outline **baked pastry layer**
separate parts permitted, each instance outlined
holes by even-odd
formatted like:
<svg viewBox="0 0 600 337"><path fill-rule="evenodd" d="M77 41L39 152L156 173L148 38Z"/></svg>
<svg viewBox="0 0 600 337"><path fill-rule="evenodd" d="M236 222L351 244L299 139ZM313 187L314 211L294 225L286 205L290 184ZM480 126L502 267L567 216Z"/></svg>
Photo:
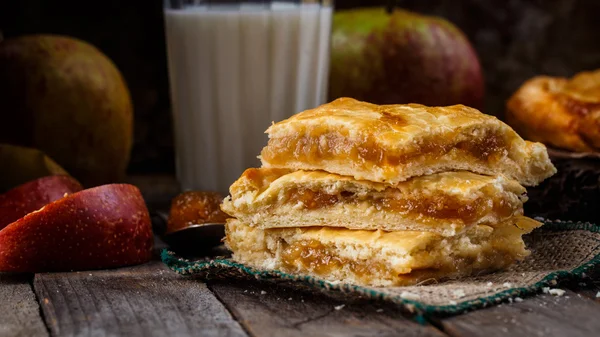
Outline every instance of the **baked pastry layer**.
<svg viewBox="0 0 600 337"><path fill-rule="evenodd" d="M555 77L541 76L535 77L525 82L515 94L508 100L506 118L508 123L524 137L534 141L539 141L560 148L582 152L600 151L600 69L593 72L583 72L570 79Z"/></svg>
<svg viewBox="0 0 600 337"><path fill-rule="evenodd" d="M393 187L387 184L355 180L350 177L319 171L294 171L286 169L250 168L230 187L230 197L226 198L221 207L225 212L247 224L261 228L321 226L329 226L372 230L379 229L392 231L405 230L434 231L445 235L453 235L467 227L479 224L495 225L523 212L523 203L526 199L525 190L518 182L501 176L485 176L463 171L457 172L446 172L412 178Z"/></svg>
<svg viewBox="0 0 600 337"><path fill-rule="evenodd" d="M331 281L373 286L397 286L410 285L432 279L438 280L461 277L482 272L488 272L504 268L529 255L521 236L542 224L526 217L514 217L511 224L497 228L480 225L471 228L458 236L446 237L430 232L404 231L398 232L368 231L326 227L259 229L248 226L236 219L228 219L226 226L226 244L233 253L232 258L236 261L256 268L280 270L288 273L314 276Z"/></svg>
<svg viewBox="0 0 600 337"><path fill-rule="evenodd" d="M266 132L270 135L268 145L262 150L261 159L264 167L310 170L322 170L359 179L394 184L412 177L452 170L462 170L491 175L503 174L516 180L525 185L535 185L556 172L555 167L551 164L544 144L525 142L508 126L496 118L462 105L443 107L428 107L416 104L398 105L377 105L346 98L341 98L317 108L299 113L288 119L272 125Z"/></svg>

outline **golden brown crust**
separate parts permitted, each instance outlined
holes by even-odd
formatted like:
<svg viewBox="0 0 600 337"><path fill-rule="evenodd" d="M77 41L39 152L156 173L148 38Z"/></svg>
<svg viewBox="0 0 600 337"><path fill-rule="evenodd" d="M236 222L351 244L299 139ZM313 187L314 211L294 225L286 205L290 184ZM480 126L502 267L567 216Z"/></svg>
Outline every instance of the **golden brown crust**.
<svg viewBox="0 0 600 337"><path fill-rule="evenodd" d="M428 107L416 104L398 105L377 105L346 98L341 98L314 109L305 111L271 126L267 131L270 139L260 156L264 167L310 170L322 170L359 179L392 184L417 176L452 170L465 170L489 175L504 174L526 185L535 185L556 172L549 159L545 148L542 144L525 142L509 127L494 117L483 114L476 110L462 105L443 107Z"/></svg>
<svg viewBox="0 0 600 337"><path fill-rule="evenodd" d="M538 76L527 81L513 95L507 103L507 111L506 115L507 123L524 137L529 140L542 142L556 147L579 152L599 151L600 147L600 69L593 72L582 72L570 79L544 76Z"/></svg>
<svg viewBox="0 0 600 337"><path fill-rule="evenodd" d="M333 174L322 171L293 171L285 169L253 168L245 171L242 175L230 188L230 197L226 198L222 206L224 211L246 223L260 228L301 227L313 226L317 223L322 226L342 227L354 229L379 229L392 231L405 230L430 231L452 236L466 228L479 224L494 226L523 212L522 206L525 199L525 189L515 181L501 176L485 176L463 171L457 172L446 172L413 178L392 187L387 184L355 180L351 177Z"/></svg>

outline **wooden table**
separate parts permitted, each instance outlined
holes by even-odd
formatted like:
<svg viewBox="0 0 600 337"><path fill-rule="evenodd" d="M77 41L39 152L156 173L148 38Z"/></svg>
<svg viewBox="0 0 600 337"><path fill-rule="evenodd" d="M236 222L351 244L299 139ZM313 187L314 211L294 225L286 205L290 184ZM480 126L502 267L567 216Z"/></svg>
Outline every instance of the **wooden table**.
<svg viewBox="0 0 600 337"><path fill-rule="evenodd" d="M600 272L594 272L584 284L560 285L564 289L569 289L562 298L542 294L517 303L506 303L498 306L447 318L433 318L424 326L404 316L394 305L367 301L358 297L348 298L336 293L325 293L315 290L255 281L214 281L206 283L199 280L180 276L167 269L159 260L157 253L155 260L143 265L110 270L59 273L21 274L0 274L0 336L286 336L512 336L600 336L600 299L596 298L600 283Z"/></svg>
<svg viewBox="0 0 600 337"><path fill-rule="evenodd" d="M590 274L583 284L564 284L559 287L568 290L562 298L543 294L515 303L509 303L448 318L436 317L421 325L402 314L394 305L310 289L287 285L253 281L213 281L206 283L199 280L177 275L160 262L158 256L162 245L158 242L154 261L143 265L109 270L77 272L28 274L0 274L0 336L252 336L468 336L494 337L499 336L600 336L600 299L595 296L600 290L600 269ZM146 179L131 181L141 187L147 201L164 207L177 192L172 179Z"/></svg>

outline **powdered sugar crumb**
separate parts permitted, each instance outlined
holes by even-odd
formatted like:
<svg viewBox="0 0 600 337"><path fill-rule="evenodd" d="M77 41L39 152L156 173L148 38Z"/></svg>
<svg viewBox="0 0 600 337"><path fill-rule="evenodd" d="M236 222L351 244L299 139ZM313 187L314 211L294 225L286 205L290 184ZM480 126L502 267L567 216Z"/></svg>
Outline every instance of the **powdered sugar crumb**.
<svg viewBox="0 0 600 337"><path fill-rule="evenodd" d="M403 291L400 295L400 296L402 299L413 300L418 300L420 297L420 295L406 291Z"/></svg>
<svg viewBox="0 0 600 337"><path fill-rule="evenodd" d="M455 298L461 298L465 296L466 295L463 289L458 289L453 291L453 294Z"/></svg>

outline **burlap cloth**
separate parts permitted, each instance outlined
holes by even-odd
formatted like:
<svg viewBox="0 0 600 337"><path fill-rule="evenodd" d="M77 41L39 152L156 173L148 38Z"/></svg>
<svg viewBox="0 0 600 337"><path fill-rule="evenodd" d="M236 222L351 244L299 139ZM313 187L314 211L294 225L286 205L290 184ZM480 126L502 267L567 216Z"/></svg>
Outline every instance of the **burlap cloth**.
<svg viewBox="0 0 600 337"><path fill-rule="evenodd" d="M433 284L403 287L365 287L349 284L333 283L309 276L292 275L273 270L260 270L246 266L225 258L194 260L183 259L166 250L162 251L162 260L175 272L185 275L195 275L203 279L242 278L254 278L260 280L290 280L304 283L316 288L360 294L364 297L396 303L409 311L422 315L435 314L450 315L498 304L504 301L513 301L543 291L545 287L556 287L557 282L568 279L579 278L589 269L600 263L600 227L589 223L537 219L545 222L544 226L524 237L526 243L532 253L527 259L504 271Z"/></svg>

